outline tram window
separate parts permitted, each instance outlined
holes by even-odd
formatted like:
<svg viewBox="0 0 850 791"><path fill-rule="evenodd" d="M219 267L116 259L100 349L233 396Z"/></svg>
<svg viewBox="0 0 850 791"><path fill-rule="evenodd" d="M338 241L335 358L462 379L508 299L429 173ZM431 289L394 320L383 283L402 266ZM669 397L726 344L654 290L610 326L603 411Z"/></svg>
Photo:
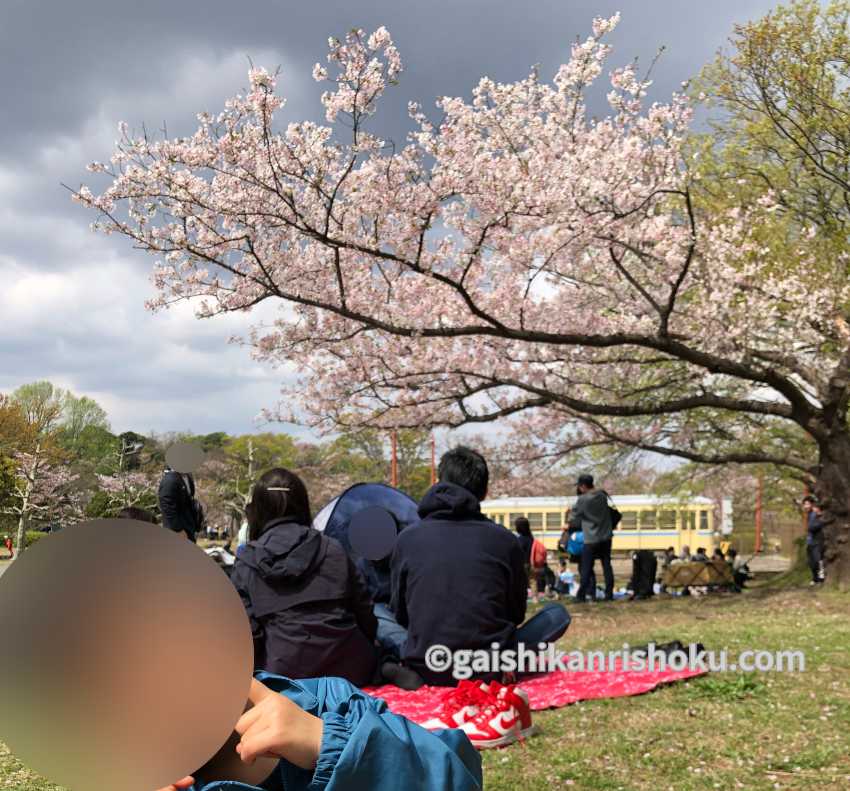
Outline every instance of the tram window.
<svg viewBox="0 0 850 791"><path fill-rule="evenodd" d="M561 512L546 512L546 529L553 530L560 529L562 525L562 516Z"/></svg>
<svg viewBox="0 0 850 791"><path fill-rule="evenodd" d="M525 516L525 513L510 513L509 516L509 525L508 525L511 529L515 529L515 523L517 519Z"/></svg>
<svg viewBox="0 0 850 791"><path fill-rule="evenodd" d="M699 512L699 516L700 530L709 530L708 517L708 511L704 510Z"/></svg>
<svg viewBox="0 0 850 791"><path fill-rule="evenodd" d="M634 511L621 511L622 518L619 524L619 529L630 530L637 529L638 523L638 512Z"/></svg>
<svg viewBox="0 0 850 791"><path fill-rule="evenodd" d="M654 509L640 512L640 528L643 530L652 530L657 528L657 513Z"/></svg>
<svg viewBox="0 0 850 791"><path fill-rule="evenodd" d="M659 517L659 529L664 530L672 530L676 529L676 511L672 510L661 510Z"/></svg>
<svg viewBox="0 0 850 791"><path fill-rule="evenodd" d="M527 516L531 530L534 531L538 531L542 530L543 526L543 513L539 512L534 513L528 513Z"/></svg>

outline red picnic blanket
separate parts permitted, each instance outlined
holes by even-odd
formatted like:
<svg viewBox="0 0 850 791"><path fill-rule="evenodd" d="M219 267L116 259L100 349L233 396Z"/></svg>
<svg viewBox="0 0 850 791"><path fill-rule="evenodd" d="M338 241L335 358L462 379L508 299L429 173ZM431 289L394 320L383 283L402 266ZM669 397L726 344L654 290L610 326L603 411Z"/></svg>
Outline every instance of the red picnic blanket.
<svg viewBox="0 0 850 791"><path fill-rule="evenodd" d="M597 672L589 671L556 671L522 680L518 685L527 693L532 711L563 707L578 701L639 695L650 691L661 685L703 675L705 671L688 670L674 671L669 669L664 671ZM419 724L438 714L443 698L451 691L444 687L425 686L415 691L406 691L392 685L386 685L381 687L365 689L366 693L385 700L391 711Z"/></svg>

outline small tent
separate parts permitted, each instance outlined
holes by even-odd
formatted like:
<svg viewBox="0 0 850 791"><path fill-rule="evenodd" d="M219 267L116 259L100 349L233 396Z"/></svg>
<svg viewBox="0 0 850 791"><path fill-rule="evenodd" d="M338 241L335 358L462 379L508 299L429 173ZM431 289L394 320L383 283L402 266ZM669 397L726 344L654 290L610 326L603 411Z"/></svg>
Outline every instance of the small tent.
<svg viewBox="0 0 850 791"><path fill-rule="evenodd" d="M364 576L374 601L385 603L389 601L390 585L389 556L375 560L365 559L352 545L350 530L352 520L357 514L367 509L379 508L389 513L394 520L397 532L419 521L416 502L402 491L381 483L360 483L352 486L325 506L314 519L313 527L340 542ZM376 521L376 530L381 529Z"/></svg>

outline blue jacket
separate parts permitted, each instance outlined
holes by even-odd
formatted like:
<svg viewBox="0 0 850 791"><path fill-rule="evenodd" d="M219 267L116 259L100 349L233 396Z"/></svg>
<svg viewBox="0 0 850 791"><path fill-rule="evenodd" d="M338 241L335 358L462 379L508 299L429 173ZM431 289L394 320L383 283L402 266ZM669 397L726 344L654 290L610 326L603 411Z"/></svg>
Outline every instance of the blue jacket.
<svg viewBox="0 0 850 791"><path fill-rule="evenodd" d="M269 791L410 791L480 791L482 784L481 758L464 733L459 730L428 731L398 715L391 713L384 702L367 695L345 680L337 678L320 678L295 681L266 673L258 673L255 677L267 686L286 696L308 712L322 718L324 727L321 751L315 770L311 773L281 759L277 770L263 787ZM260 791L256 787L234 782L213 782L196 791Z"/></svg>

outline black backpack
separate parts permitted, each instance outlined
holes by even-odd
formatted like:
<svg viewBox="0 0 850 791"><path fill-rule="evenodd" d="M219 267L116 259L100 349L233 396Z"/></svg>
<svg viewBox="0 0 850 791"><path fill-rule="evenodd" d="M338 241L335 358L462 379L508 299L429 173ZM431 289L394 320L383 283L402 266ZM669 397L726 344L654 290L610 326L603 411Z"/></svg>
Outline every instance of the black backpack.
<svg viewBox="0 0 850 791"><path fill-rule="evenodd" d="M633 592L633 598L650 598L654 593L654 587L657 571L657 558L652 550L638 550L632 554L632 577L628 588Z"/></svg>
<svg viewBox="0 0 850 791"><path fill-rule="evenodd" d="M615 506L611 497L604 489L603 491L608 501L608 509L611 521L612 529L616 531L622 519L622 514Z"/></svg>

